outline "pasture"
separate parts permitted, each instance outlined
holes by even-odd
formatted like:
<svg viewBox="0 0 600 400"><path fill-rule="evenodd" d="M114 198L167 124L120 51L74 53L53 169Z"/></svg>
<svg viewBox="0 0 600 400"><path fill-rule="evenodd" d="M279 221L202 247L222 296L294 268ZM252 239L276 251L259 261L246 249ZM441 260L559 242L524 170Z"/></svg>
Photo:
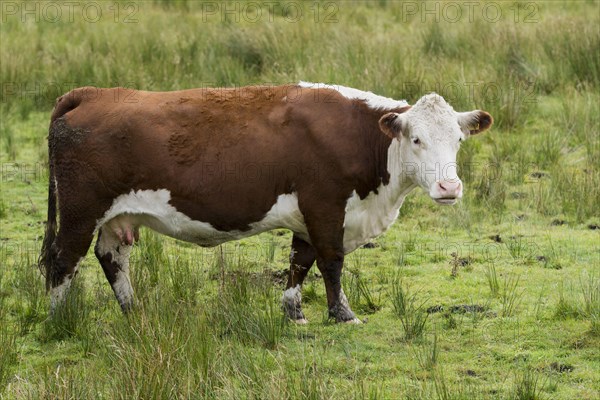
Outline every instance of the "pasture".
<svg viewBox="0 0 600 400"><path fill-rule="evenodd" d="M163 399L597 399L600 394L600 7L599 1L505 2L398 2L381 0L358 2L90 2L1 2L0 50L2 93L0 125L1 198L0 203L0 399ZM442 94L458 112L479 108L495 116L493 129L465 142L459 153L459 173L466 188L463 200L453 207L438 206L420 189L409 195L394 226L371 244L347 256L342 282L349 301L363 325L336 324L327 318L324 284L315 266L303 288L304 309L309 325L289 324L279 306L287 272L291 234L283 229L206 250L143 230L132 256L132 280L137 300L135 311L124 317L91 249L66 302L53 319L48 317L49 301L37 263L46 217L48 177L47 132L54 99L72 88L88 85L158 90L296 82L300 80L346 85L412 103L431 90Z"/></svg>

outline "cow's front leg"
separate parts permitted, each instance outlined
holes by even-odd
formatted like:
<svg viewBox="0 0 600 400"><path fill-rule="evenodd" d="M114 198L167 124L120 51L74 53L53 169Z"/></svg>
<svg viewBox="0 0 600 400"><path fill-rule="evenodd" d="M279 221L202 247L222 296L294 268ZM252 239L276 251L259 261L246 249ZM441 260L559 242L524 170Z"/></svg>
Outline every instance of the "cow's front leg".
<svg viewBox="0 0 600 400"><path fill-rule="evenodd" d="M314 263L316 258L316 251L310 244L295 235L293 237L290 256L290 270L286 287L282 299L282 306L288 317L294 322L301 324L308 323L302 311L301 300L301 288L304 280L307 274Z"/></svg>
<svg viewBox="0 0 600 400"><path fill-rule="evenodd" d="M322 257L317 258L317 265L322 274L326 289L329 312L329 317L334 318L336 322L355 323L361 323L352 310L344 293L341 286L341 276L344 257L343 252L339 251L330 256Z"/></svg>
<svg viewBox="0 0 600 400"><path fill-rule="evenodd" d="M303 212L312 244L317 254L317 265L324 279L330 317L335 318L336 322L362 323L351 310L341 286L341 277L344 259L344 249L343 244L346 197L338 198L331 198L329 202L322 200L328 197L324 196L316 203L309 203L310 207L306 207ZM324 203L330 206L324 208Z"/></svg>

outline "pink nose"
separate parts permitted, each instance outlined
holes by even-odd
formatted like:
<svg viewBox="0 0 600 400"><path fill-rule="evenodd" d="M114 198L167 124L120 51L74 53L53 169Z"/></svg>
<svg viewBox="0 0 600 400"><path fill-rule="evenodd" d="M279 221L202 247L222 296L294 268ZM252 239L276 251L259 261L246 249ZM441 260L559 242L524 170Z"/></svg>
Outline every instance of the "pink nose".
<svg viewBox="0 0 600 400"><path fill-rule="evenodd" d="M459 180L451 181L443 180L436 182L438 191L442 197L455 198L460 197L462 189L462 182Z"/></svg>

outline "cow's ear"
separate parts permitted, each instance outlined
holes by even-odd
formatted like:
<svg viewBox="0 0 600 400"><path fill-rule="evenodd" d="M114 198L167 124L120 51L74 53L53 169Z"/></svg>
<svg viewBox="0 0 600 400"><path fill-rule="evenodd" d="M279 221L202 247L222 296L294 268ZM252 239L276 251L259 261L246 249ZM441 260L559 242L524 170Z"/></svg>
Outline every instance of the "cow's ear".
<svg viewBox="0 0 600 400"><path fill-rule="evenodd" d="M379 121L379 124L381 131L394 140L394 138L398 139L402 133L403 125L403 117L399 114L394 112L390 112L382 116Z"/></svg>
<svg viewBox="0 0 600 400"><path fill-rule="evenodd" d="M468 112L462 112L458 113L458 121L461 129L468 131L470 135L474 135L482 132L490 128L493 124L493 120L492 116L488 113L484 111L478 110Z"/></svg>

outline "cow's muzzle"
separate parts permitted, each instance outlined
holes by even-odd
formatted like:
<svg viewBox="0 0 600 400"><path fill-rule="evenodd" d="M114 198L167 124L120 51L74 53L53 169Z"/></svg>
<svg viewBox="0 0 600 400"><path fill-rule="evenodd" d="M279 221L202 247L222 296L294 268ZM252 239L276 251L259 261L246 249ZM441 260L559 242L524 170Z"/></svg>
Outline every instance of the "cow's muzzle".
<svg viewBox="0 0 600 400"><path fill-rule="evenodd" d="M431 198L439 204L448 205L452 205L456 203L456 201L462 197L462 182L458 179L454 180L441 180L437 181L433 184L429 194Z"/></svg>

